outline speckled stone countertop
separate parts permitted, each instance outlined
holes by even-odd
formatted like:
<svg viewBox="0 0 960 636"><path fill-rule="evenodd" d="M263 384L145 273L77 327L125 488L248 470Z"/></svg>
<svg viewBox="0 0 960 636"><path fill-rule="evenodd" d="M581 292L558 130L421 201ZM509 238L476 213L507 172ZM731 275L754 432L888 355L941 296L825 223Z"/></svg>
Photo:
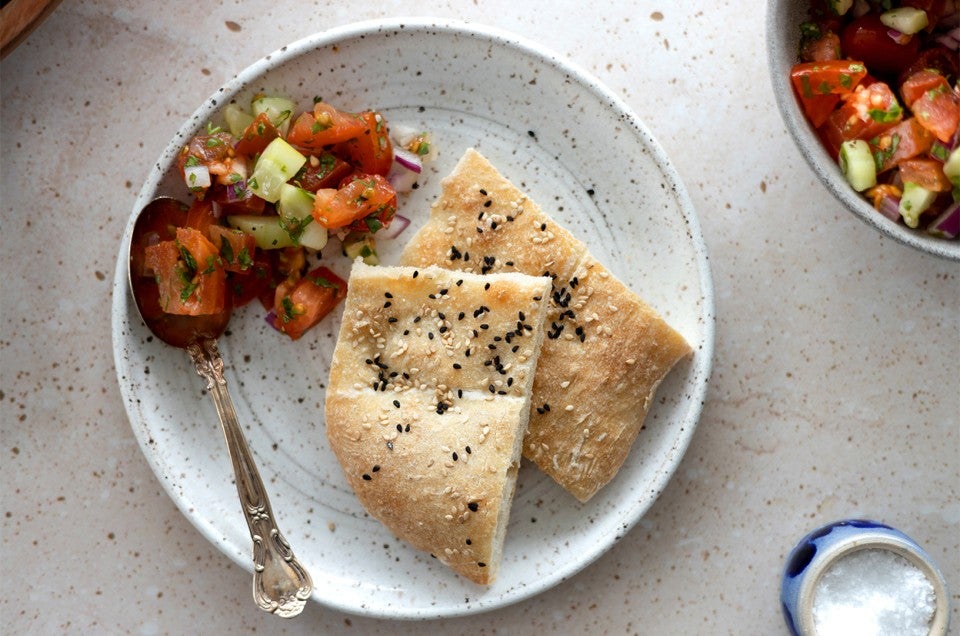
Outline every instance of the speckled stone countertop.
<svg viewBox="0 0 960 636"><path fill-rule="evenodd" d="M939 562L952 591L954 630L960 621L960 265L922 255L878 235L839 207L815 179L784 131L768 81L763 34L764 3L650 2L575 3L459 2L299 3L67 1L0 64L2 176L2 338L0 489L3 498L1 631L12 633L159 633L394 634L443 633L786 634L777 598L784 557L798 538L817 525L840 518L869 516L911 534ZM178 511L151 471L131 431L118 390L111 349L111 281L120 237L138 188L164 145L194 108L232 75L261 56L305 35L361 19L415 14L462 18L522 33L590 70L633 107L671 157L698 211L712 262L718 320L715 365L705 409L689 450L667 489L640 523L595 564L544 594L494 612L428 623L393 622L340 614L313 603L291 623L260 614L250 601L249 576L205 540Z"/></svg>

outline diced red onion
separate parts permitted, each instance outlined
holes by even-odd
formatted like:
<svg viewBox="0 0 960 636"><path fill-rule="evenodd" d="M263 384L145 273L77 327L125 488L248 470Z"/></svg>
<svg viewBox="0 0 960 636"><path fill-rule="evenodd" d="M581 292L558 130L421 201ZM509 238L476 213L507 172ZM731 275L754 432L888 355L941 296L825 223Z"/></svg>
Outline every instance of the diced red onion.
<svg viewBox="0 0 960 636"><path fill-rule="evenodd" d="M247 189L246 180L241 180L234 183L228 184L226 187L226 201L232 203L246 200L251 197L251 192Z"/></svg>
<svg viewBox="0 0 960 636"><path fill-rule="evenodd" d="M884 195L876 207L877 211L885 217L892 221L897 222L901 216L899 210L900 198L892 195Z"/></svg>
<svg viewBox="0 0 960 636"><path fill-rule="evenodd" d="M927 226L927 232L937 237L949 239L956 239L960 233L960 202L955 202L949 206L932 222Z"/></svg>
<svg viewBox="0 0 960 636"><path fill-rule="evenodd" d="M267 313L265 317L265 321L269 326L278 331L280 331L276 324L277 313L272 310Z"/></svg>
<svg viewBox="0 0 960 636"><path fill-rule="evenodd" d="M952 51L957 51L960 46L960 38L958 38L957 33L960 29L954 29L951 31L937 36L933 39L938 43Z"/></svg>
<svg viewBox="0 0 960 636"><path fill-rule="evenodd" d="M906 44L910 39L911 35L906 35L900 31L892 28L887 31L887 35L897 43L900 44Z"/></svg>
<svg viewBox="0 0 960 636"><path fill-rule="evenodd" d="M422 162L420 157L416 154L402 147L394 147L394 158L396 162L405 168L419 174L422 170Z"/></svg>
<svg viewBox="0 0 960 636"><path fill-rule="evenodd" d="M377 233L377 236L387 239L394 239L410 225L410 220L402 215L396 214L388 227L381 230Z"/></svg>
<svg viewBox="0 0 960 636"><path fill-rule="evenodd" d="M413 171L400 166L396 161L387 176L387 179L393 187L396 192L401 193L406 193L411 191L416 183L419 175Z"/></svg>

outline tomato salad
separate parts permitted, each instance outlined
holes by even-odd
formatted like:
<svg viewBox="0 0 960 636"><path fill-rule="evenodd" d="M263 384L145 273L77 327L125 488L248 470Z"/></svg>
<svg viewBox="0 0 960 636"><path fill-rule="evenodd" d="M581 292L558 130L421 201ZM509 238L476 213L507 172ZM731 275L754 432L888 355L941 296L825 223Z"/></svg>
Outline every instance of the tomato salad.
<svg viewBox="0 0 960 636"><path fill-rule="evenodd" d="M944 238L955 239L960 235L960 154L958 150L958 124L960 120L960 91L958 87L960 22L956 0L812 0L809 20L801 25L800 62L791 69L792 85L805 114L829 153L836 158L850 185L872 202L875 209L887 218Z"/></svg>
<svg viewBox="0 0 960 636"><path fill-rule="evenodd" d="M193 198L189 204L171 200L133 251L132 271L138 285L156 286L150 298L152 309L175 320L177 316L202 316L214 323L228 320L231 311L257 298L267 312L267 322L295 341L330 313L346 295L346 282L325 265L316 263L331 234L340 240L344 255L377 264L376 236L395 236L409 221L397 214L398 192L413 182L431 148L425 134L408 132L397 144L391 139L385 119L376 111L345 112L317 99L312 108L294 116L294 102L281 97L257 95L248 111L233 103L224 110L225 128L210 126L183 146L175 164Z"/></svg>

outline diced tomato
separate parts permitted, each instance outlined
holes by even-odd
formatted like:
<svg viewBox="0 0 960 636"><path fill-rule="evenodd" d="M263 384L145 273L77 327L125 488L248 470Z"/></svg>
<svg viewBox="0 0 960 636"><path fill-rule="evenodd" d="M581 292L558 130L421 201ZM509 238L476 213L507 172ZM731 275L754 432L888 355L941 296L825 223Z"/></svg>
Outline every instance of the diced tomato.
<svg viewBox="0 0 960 636"><path fill-rule="evenodd" d="M274 310L276 314L275 323L276 328L294 340L299 339L305 331L317 324L321 319L331 312L346 295L347 285L345 281L327 268L321 266L296 281L288 281L278 286L276 303Z"/></svg>
<svg viewBox="0 0 960 636"><path fill-rule="evenodd" d="M147 247L145 251L145 266L153 271L158 283L160 307L167 313L192 316L221 313L227 307L226 298L225 272L219 261L215 247L197 229L178 227L175 241L166 241Z"/></svg>
<svg viewBox="0 0 960 636"><path fill-rule="evenodd" d="M801 103L808 119L816 129L825 123L841 100L841 96L837 94L828 94L826 95L815 95L809 98L800 97Z"/></svg>
<svg viewBox="0 0 960 636"><path fill-rule="evenodd" d="M834 60L838 60L842 58L840 37L834 32L829 30L823 30L817 29L817 35L806 38L802 41L800 55L801 60L805 62L821 62Z"/></svg>
<svg viewBox="0 0 960 636"><path fill-rule="evenodd" d="M928 91L940 88L942 86L949 90L949 85L946 79L939 73L933 70L924 69L911 74L901 85L901 96L905 104L908 108L912 108L915 101Z"/></svg>
<svg viewBox="0 0 960 636"><path fill-rule="evenodd" d="M851 93L857 86L866 74L866 68L861 62L846 60L833 60L831 61L801 63L794 66L791 71L791 79L795 89L802 98L811 98L818 95L838 94L843 95Z"/></svg>
<svg viewBox="0 0 960 636"><path fill-rule="evenodd" d="M823 29L838 32L842 25L842 19L833 8L829 0L810 0L810 15L815 21L816 25Z"/></svg>
<svg viewBox="0 0 960 636"><path fill-rule="evenodd" d="M842 49L845 56L863 62L870 71L882 75L896 75L914 61L918 54L920 45L920 37L910 37L907 42L901 44L893 40L889 35L890 28L883 24L878 13L870 12L850 22L840 34Z"/></svg>
<svg viewBox="0 0 960 636"><path fill-rule="evenodd" d="M235 151L239 154L251 157L262 152L271 141L281 135L279 131L271 122L267 112L262 112L254 120L245 130L235 145Z"/></svg>
<svg viewBox="0 0 960 636"><path fill-rule="evenodd" d="M196 198L191 204L186 217L183 227L189 227L197 230L204 236L208 236L210 227L219 223L219 219L215 210L213 204L210 200Z"/></svg>
<svg viewBox="0 0 960 636"><path fill-rule="evenodd" d="M931 70L945 77L950 84L954 83L960 74L960 58L956 51L952 51L943 45L935 45L921 51L918 56L900 75L900 84L903 84L912 74L925 70Z"/></svg>
<svg viewBox="0 0 960 636"><path fill-rule="evenodd" d="M217 249L223 267L226 271L235 272L244 272L253 266L256 249L256 242L254 236L243 231L218 225L210 225L207 231L211 242Z"/></svg>
<svg viewBox="0 0 960 636"><path fill-rule="evenodd" d="M844 103L828 117L820 130L830 149L837 153L843 141L858 139L869 140L900 122L904 116L895 96L887 84L882 82L876 82L868 86L856 88L857 90L843 98Z"/></svg>
<svg viewBox="0 0 960 636"><path fill-rule="evenodd" d="M377 220L376 227L369 227L367 231L375 231L388 224L381 221L380 217L391 220L396 212L397 200L396 192L387 180L380 175L357 174L346 179L339 189L322 189L317 191L314 204L313 215L317 222L328 229L345 227L358 220L374 215Z"/></svg>
<svg viewBox="0 0 960 636"><path fill-rule="evenodd" d="M279 273L288 277L300 278L307 265L305 248L298 246L292 246L277 250L276 267Z"/></svg>
<svg viewBox="0 0 960 636"><path fill-rule="evenodd" d="M269 251L256 250L253 264L243 272L230 272L228 284L233 296L233 305L237 307L245 305L255 298L260 298L265 309L272 309L274 302L273 294L275 285L273 260Z"/></svg>
<svg viewBox="0 0 960 636"><path fill-rule="evenodd" d="M314 105L313 113L304 112L295 120L288 134L287 139L291 144L310 150L318 151L328 146L346 141L359 136L364 132L365 126L362 120L350 113L342 112L323 102L319 102Z"/></svg>
<svg viewBox="0 0 960 636"><path fill-rule="evenodd" d="M925 91L913 102L912 110L919 123L932 133L937 138L945 143L949 142L954 136L960 123L960 97L951 89L944 79L939 86Z"/></svg>
<svg viewBox="0 0 960 636"><path fill-rule="evenodd" d="M323 152L316 156L316 161L311 160L307 162L298 174L292 179L303 189L313 193L322 188L336 188L342 180L353 172L353 167L347 162L328 152Z"/></svg>
<svg viewBox="0 0 960 636"><path fill-rule="evenodd" d="M199 135L193 138L187 145L183 147L177 158L177 168L181 176L185 176L185 166L203 165L207 167L211 175L225 175L231 172L231 168L234 139L229 133L220 131L209 135Z"/></svg>
<svg viewBox="0 0 960 636"><path fill-rule="evenodd" d="M888 170L905 160L917 157L929 151L936 138L925 128L917 122L916 117L910 117L869 141L878 169L878 174Z"/></svg>
<svg viewBox="0 0 960 636"><path fill-rule="evenodd" d="M379 174L385 176L390 171L393 161L393 151L386 123L381 115L373 111L366 111L358 115L364 125L364 133L344 143L340 146L345 154L359 171L371 174Z"/></svg>
<svg viewBox="0 0 960 636"><path fill-rule="evenodd" d="M262 198L255 196L249 188L245 188L241 191L235 190L232 196L227 191L228 187L220 184L213 184L206 194L205 199L218 204L221 210L221 217L236 214L244 215L255 214L263 214L265 210L265 202Z"/></svg>
<svg viewBox="0 0 960 636"><path fill-rule="evenodd" d="M898 164L901 180L905 183L912 182L928 190L935 192L950 192L953 185L943 171L943 164L933 159L920 159L903 160Z"/></svg>

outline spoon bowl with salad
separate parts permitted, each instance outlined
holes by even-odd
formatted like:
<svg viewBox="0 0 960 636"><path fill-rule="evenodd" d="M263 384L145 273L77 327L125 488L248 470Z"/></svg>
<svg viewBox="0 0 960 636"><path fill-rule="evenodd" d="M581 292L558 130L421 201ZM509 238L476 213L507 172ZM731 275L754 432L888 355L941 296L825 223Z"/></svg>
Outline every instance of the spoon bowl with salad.
<svg viewBox="0 0 960 636"><path fill-rule="evenodd" d="M801 154L828 190L852 213L882 233L913 248L935 256L960 261L960 89L957 84L960 73L960 11L956 0L784 0L770 3L766 19L768 56L772 83L782 117Z"/></svg>

